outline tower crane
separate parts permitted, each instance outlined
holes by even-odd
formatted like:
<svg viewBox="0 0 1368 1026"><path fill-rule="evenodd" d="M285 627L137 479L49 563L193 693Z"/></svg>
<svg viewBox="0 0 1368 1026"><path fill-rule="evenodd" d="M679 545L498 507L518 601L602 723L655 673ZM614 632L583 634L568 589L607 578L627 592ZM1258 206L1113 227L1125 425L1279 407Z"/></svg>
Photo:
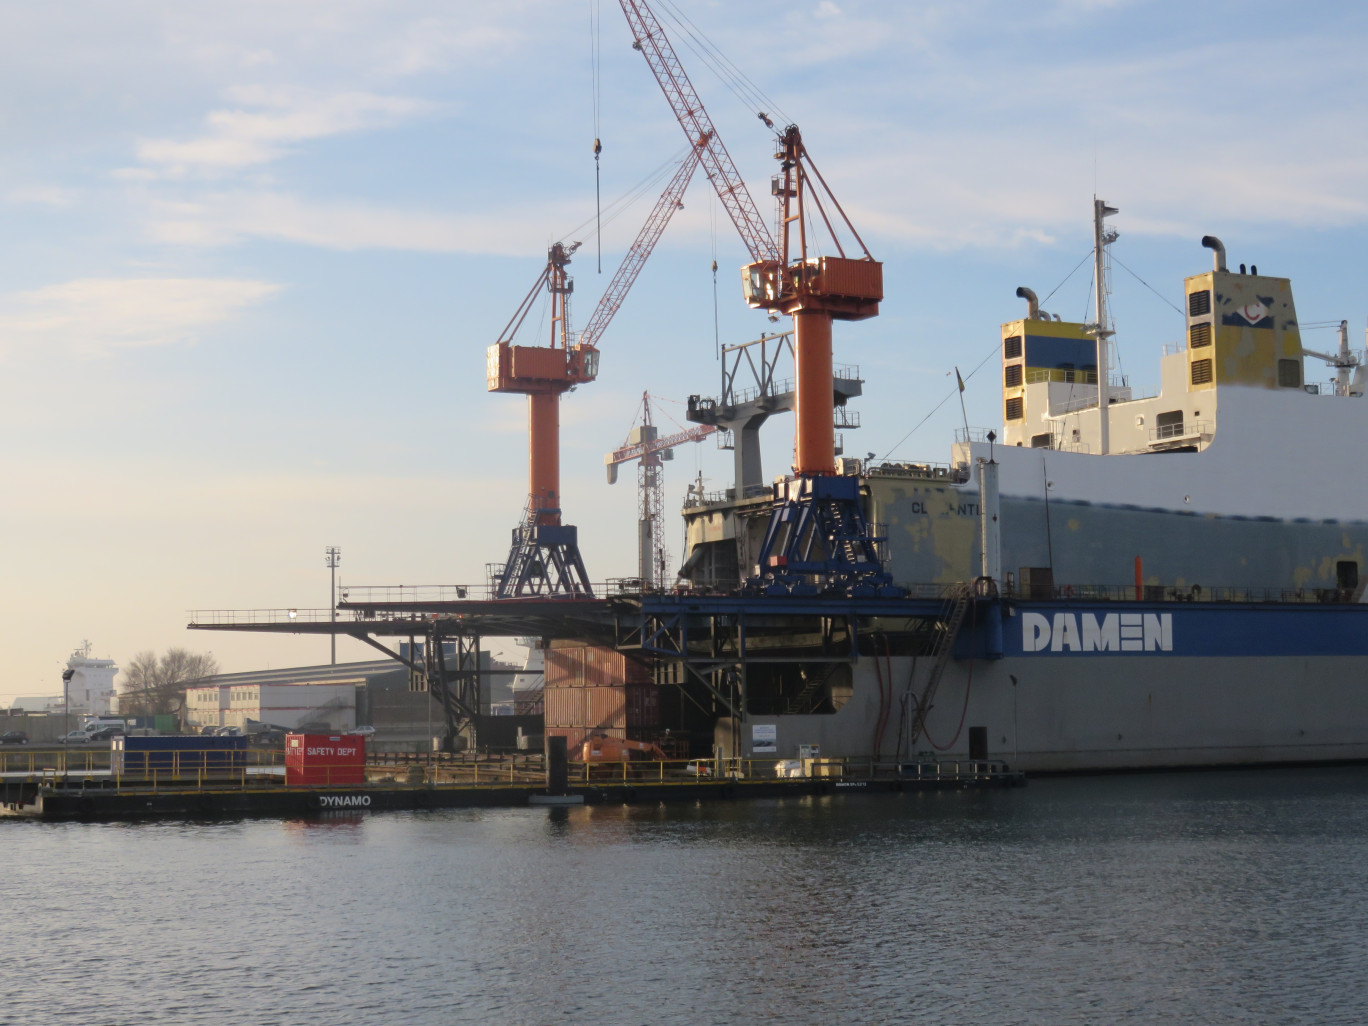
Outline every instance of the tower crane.
<svg viewBox="0 0 1368 1026"><path fill-rule="evenodd" d="M743 291L748 305L793 317L796 374L794 476L776 486L773 511L752 584L768 593L799 593L834 587L856 594L889 593L893 587L878 552L879 540L864 517L857 479L836 475L833 419L832 320L862 320L876 315L883 296L881 263L874 260L810 158L797 125L788 125L779 136L780 171L771 187L780 204L780 236L777 244L768 230L658 20L645 0L618 0L634 36L634 48L642 52L687 137L710 139L701 159L710 180L748 250L752 261L742 269ZM835 255L816 255L819 227L836 248ZM773 129L773 122L762 112L758 117Z"/></svg>
<svg viewBox="0 0 1368 1026"><path fill-rule="evenodd" d="M566 269L579 244L552 244L546 266L487 355L487 390L528 395L529 447L528 498L520 524L513 530L509 558L493 576L495 598L508 598L526 595L593 596L577 541L577 528L562 522L560 503L559 401L564 392L597 377L599 358L597 343L620 306L674 212L681 207L682 196L708 142L707 135L697 138L655 205L582 332L576 337L570 327L570 299L574 284ZM547 346L518 346L511 342L544 287L551 296L550 340Z"/></svg>
<svg viewBox="0 0 1368 1026"><path fill-rule="evenodd" d="M633 428L627 444L604 456L609 484L616 483L619 465L638 459L639 517L639 576L645 587L665 588L668 584L668 553L665 542L664 522L663 461L673 458L672 448L690 442L700 442L717 430L712 424L687 429L661 438L651 418L650 392L643 392L641 426Z"/></svg>

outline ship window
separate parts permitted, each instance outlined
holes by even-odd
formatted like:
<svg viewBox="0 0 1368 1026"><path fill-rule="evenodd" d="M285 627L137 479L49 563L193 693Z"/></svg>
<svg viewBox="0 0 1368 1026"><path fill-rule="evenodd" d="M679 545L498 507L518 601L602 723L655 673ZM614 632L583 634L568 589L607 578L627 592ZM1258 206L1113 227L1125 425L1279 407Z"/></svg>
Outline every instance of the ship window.
<svg viewBox="0 0 1368 1026"><path fill-rule="evenodd" d="M1018 335L1014 335L1003 339L1004 359L1011 359L1020 358L1022 354L1022 337Z"/></svg>
<svg viewBox="0 0 1368 1026"><path fill-rule="evenodd" d="M1194 360L1191 365L1191 385L1197 385L1211 383L1213 378L1211 359Z"/></svg>
<svg viewBox="0 0 1368 1026"><path fill-rule="evenodd" d="M1048 433L1033 435L1031 438L1031 446L1034 448L1051 448L1051 435Z"/></svg>
<svg viewBox="0 0 1368 1026"><path fill-rule="evenodd" d="M1022 398L1016 397L1007 400L1005 406L1005 420L1012 421L1024 419L1024 403Z"/></svg>
<svg viewBox="0 0 1368 1026"><path fill-rule="evenodd" d="M1005 367L1004 372L1004 386L1009 388L1018 387L1022 384L1023 376L1023 367L1019 364L1013 364Z"/></svg>
<svg viewBox="0 0 1368 1026"><path fill-rule="evenodd" d="M1300 388L1302 384L1301 377L1301 368L1300 361L1295 359L1278 359L1278 383L1279 387Z"/></svg>
<svg viewBox="0 0 1368 1026"><path fill-rule="evenodd" d="M1338 561L1336 565L1337 579L1337 586L1341 589L1349 591L1358 587L1358 563L1354 561Z"/></svg>
<svg viewBox="0 0 1368 1026"><path fill-rule="evenodd" d="M1189 315L1194 317L1209 314L1211 310L1211 290L1201 290L1188 295Z"/></svg>
<svg viewBox="0 0 1368 1026"><path fill-rule="evenodd" d="M1212 338L1212 325L1208 323L1200 323L1189 326L1189 347L1196 348L1210 345Z"/></svg>

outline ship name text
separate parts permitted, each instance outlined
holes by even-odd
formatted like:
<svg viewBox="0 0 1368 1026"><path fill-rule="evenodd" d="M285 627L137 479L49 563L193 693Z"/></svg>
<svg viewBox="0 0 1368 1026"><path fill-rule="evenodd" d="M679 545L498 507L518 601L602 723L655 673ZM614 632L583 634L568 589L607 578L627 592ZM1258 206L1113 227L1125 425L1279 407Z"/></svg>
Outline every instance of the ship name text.
<svg viewBox="0 0 1368 1026"><path fill-rule="evenodd" d="M1173 648L1172 613L1109 613L1100 617L1091 613L1056 612L1051 616L1035 612L1024 612L1021 617L1023 652L1171 652Z"/></svg>

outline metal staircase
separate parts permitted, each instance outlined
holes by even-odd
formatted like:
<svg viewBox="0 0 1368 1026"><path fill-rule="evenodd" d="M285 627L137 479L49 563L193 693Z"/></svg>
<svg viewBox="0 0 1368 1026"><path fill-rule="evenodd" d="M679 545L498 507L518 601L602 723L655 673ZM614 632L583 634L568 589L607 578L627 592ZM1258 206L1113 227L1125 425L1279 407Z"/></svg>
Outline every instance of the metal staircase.
<svg viewBox="0 0 1368 1026"><path fill-rule="evenodd" d="M955 642L967 614L972 597L971 588L966 584L957 584L947 596L947 613L940 625L930 654L934 660L929 678L917 702L911 737L913 743L920 735L940 681L952 655Z"/></svg>
<svg viewBox="0 0 1368 1026"><path fill-rule="evenodd" d="M811 714L815 710L824 688L834 672L835 666L829 665L819 671L802 670L805 683L803 688L789 700L784 710L784 715L792 715Z"/></svg>

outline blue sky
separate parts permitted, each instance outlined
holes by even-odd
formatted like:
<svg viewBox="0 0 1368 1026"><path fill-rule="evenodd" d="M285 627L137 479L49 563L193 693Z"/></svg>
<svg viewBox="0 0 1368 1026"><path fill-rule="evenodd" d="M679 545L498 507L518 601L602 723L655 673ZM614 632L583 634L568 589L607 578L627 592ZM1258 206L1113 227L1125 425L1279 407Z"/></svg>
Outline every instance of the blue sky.
<svg viewBox="0 0 1368 1026"><path fill-rule="evenodd" d="M604 227L604 274L594 273L594 213L592 11L599 12L599 122L604 200L622 196L682 151L683 139L615 3L589 0L76 3L0 6L0 425L0 547L8 660L0 697L55 690L65 656L83 639L114 660L176 644L214 652L226 670L327 661L325 640L186 633L187 609L326 606L325 545L341 545L344 584L482 582L485 564L502 559L525 492L524 400L485 392L484 354L541 268L550 241L578 238L574 320L582 326L649 208L650 196ZM676 1L692 23L792 120L884 270L888 296L879 319L837 327L837 361L859 365L868 383L848 452L944 461L961 415L953 399L902 441L965 373L969 424L1000 428L994 354L999 323L1021 315L1018 284L1048 295L1088 253L1093 193L1119 207L1113 301L1122 368L1139 392L1157 388L1159 347L1180 337L1181 278L1211 265L1200 236L1222 236L1232 259L1293 279L1302 321L1350 320L1353 345L1361 347L1368 302L1360 276L1368 215L1364 8L1341 4L1106 2ZM633 474L609 489L601 455L623 441L645 389L672 429L687 394L717 392L711 261L717 255L720 340L739 343L769 327L741 302L737 270L746 254L700 175L603 342L601 377L563 402L563 501L595 580L632 574ZM773 166L771 133L691 52L663 0L656 7L763 213ZM667 479L672 504L699 472L713 489L729 484L730 458L706 443L678 453ZM1080 320L1090 298L1084 267L1045 305ZM779 418L768 427L766 473L784 470L791 423ZM369 649L343 641L339 658L365 658ZM1331 335L1307 334L1308 347L1330 349Z"/></svg>

